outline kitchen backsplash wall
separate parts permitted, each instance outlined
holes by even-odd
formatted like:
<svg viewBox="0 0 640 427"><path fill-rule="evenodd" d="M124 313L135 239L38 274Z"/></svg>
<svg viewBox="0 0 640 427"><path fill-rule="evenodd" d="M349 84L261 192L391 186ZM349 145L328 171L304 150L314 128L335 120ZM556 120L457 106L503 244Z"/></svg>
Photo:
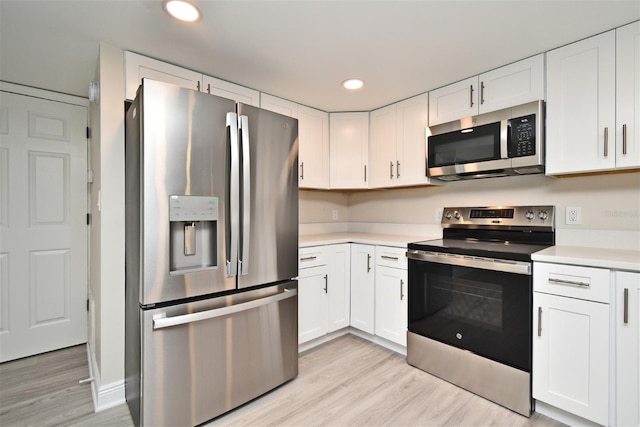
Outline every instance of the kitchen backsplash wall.
<svg viewBox="0 0 640 427"><path fill-rule="evenodd" d="M564 178L554 178L538 175L486 179L450 183L438 186L345 193L326 191L300 191L300 224L332 223L332 210L338 209L338 221L348 221L350 231L362 231L362 223L373 224L387 223L397 228L397 224L413 224L424 225L427 230L440 228L436 217L436 210L441 211L444 206L477 206L543 204L556 206L556 226L558 230L558 244L583 244L589 246L640 248L640 172ZM581 225L565 225L565 210L566 206L581 207Z"/></svg>

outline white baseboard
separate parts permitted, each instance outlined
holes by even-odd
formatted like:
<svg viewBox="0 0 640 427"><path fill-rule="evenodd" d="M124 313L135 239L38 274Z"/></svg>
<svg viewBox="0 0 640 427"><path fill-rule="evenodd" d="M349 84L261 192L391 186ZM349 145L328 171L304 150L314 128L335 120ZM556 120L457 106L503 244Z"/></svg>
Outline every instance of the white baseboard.
<svg viewBox="0 0 640 427"><path fill-rule="evenodd" d="M540 401L535 401L535 412L539 413L569 426L576 427L601 427L600 425L591 421L570 413L563 410Z"/></svg>
<svg viewBox="0 0 640 427"><path fill-rule="evenodd" d="M99 371L97 368L97 363L95 359L94 354L91 350L89 345L87 345L87 352L91 383L92 395L94 406L94 411L98 412L126 403L125 392L125 384L124 380L113 382L109 384L102 385L100 380Z"/></svg>
<svg viewBox="0 0 640 427"><path fill-rule="evenodd" d="M378 336L372 335L351 327L348 327L341 329L299 345L298 349L299 354L344 335L349 334L359 337L391 350L402 355L406 356L406 347L399 345Z"/></svg>

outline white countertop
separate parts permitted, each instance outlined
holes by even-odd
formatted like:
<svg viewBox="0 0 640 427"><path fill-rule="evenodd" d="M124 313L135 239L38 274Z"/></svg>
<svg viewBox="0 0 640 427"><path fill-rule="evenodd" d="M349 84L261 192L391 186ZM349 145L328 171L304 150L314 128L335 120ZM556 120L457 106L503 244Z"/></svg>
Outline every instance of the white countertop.
<svg viewBox="0 0 640 427"><path fill-rule="evenodd" d="M344 233L303 234L299 235L299 247L306 247L332 244L347 243L356 243L397 247L406 248L408 243L419 241L440 238L436 236L400 235L386 234L362 233L342 232Z"/></svg>
<svg viewBox="0 0 640 427"><path fill-rule="evenodd" d="M598 248L573 246L554 246L532 254L532 260L537 261L564 264L597 267L640 272L640 251Z"/></svg>

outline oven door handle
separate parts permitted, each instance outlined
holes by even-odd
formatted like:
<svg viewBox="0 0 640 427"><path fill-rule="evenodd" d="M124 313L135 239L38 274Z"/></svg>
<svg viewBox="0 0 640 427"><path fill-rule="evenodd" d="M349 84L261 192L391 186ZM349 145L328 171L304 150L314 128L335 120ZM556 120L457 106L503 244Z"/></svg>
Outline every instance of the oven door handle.
<svg viewBox="0 0 640 427"><path fill-rule="evenodd" d="M460 255L456 254L448 254L437 252L414 250L409 250L405 253L408 259L444 264L475 268L519 274L528 275L532 275L532 270L530 262L508 260Z"/></svg>

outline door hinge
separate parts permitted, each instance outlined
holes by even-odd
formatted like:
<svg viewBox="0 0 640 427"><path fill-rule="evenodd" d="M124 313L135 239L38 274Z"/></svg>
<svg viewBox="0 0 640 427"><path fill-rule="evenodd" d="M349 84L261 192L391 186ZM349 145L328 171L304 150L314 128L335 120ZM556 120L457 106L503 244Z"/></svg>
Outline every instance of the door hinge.
<svg viewBox="0 0 640 427"><path fill-rule="evenodd" d="M91 215L92 214L88 213L86 215L86 224L89 225L90 225L90 219Z"/></svg>

